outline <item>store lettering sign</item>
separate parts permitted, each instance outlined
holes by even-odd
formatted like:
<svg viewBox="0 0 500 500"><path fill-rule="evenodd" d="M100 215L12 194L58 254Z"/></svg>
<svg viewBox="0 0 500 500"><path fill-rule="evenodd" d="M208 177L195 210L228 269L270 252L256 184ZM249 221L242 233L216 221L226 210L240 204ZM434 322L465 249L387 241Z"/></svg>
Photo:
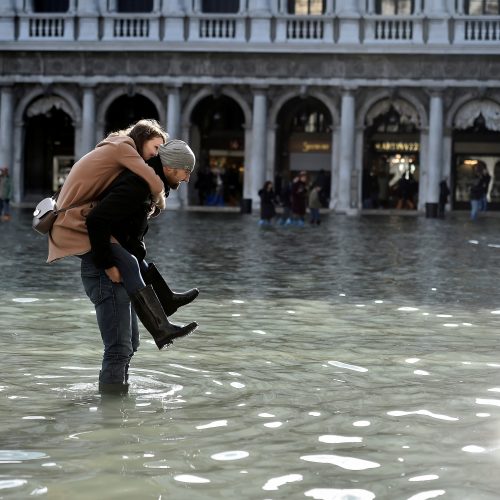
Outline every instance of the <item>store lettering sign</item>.
<svg viewBox="0 0 500 500"><path fill-rule="evenodd" d="M384 142L378 142L374 144L375 150L378 151L404 152L418 152L420 148L420 144L417 142L392 142L386 141Z"/></svg>
<svg viewBox="0 0 500 500"><path fill-rule="evenodd" d="M303 141L302 144L302 152L329 152L330 150L330 144L328 143L322 143Z"/></svg>

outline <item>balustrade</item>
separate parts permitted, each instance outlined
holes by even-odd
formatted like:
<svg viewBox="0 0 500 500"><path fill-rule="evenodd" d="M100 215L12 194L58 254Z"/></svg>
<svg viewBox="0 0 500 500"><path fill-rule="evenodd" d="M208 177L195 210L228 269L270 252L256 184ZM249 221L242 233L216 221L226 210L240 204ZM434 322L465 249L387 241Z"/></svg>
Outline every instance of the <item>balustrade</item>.
<svg viewBox="0 0 500 500"><path fill-rule="evenodd" d="M233 14L207 14L196 11L180 12L173 16L161 11L139 14L109 12L81 15L80 11L64 13L35 13L10 9L0 14L0 23L4 36L0 36L2 41L57 40L77 40L76 32L80 40L93 41L131 40L160 41L160 23L164 41L192 42L201 41L231 41L250 44L254 43L319 42L332 45L336 43L385 44L408 44L425 46L436 44L471 44L496 42L500 41L500 16L467 16L456 12L435 18L431 15L380 15L362 11L355 16L349 16L333 11L329 14L304 16L273 11L264 24L261 17L253 18L244 12ZM431 36L437 29L447 33L441 37ZM349 29L355 34L350 38L342 37Z"/></svg>

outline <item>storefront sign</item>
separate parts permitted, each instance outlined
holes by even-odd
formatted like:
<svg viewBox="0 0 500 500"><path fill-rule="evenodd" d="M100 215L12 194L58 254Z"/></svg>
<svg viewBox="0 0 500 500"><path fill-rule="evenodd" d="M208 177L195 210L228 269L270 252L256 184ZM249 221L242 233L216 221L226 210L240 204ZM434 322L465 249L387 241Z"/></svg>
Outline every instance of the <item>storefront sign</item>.
<svg viewBox="0 0 500 500"><path fill-rule="evenodd" d="M393 142L386 141L382 142L378 142L374 143L374 147L376 152L418 152L420 148L420 144L417 142Z"/></svg>
<svg viewBox="0 0 500 500"><path fill-rule="evenodd" d="M330 144L328 143L315 143L304 141L302 144L302 152L329 152L330 148Z"/></svg>

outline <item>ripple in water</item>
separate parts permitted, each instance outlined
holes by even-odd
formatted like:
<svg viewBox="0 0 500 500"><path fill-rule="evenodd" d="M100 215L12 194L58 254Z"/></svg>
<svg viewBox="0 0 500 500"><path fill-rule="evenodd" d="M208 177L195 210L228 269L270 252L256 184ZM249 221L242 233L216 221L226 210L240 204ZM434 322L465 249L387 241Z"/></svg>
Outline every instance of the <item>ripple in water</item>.
<svg viewBox="0 0 500 500"><path fill-rule="evenodd" d="M316 488L307 491L303 494L307 497L310 497L317 500L372 500L375 498L375 494L367 490L359 489L338 489Z"/></svg>
<svg viewBox="0 0 500 500"><path fill-rule="evenodd" d="M178 475L173 478L177 481L186 483L199 484L206 483L210 483L210 480L199 476L185 474L183 475Z"/></svg>
<svg viewBox="0 0 500 500"><path fill-rule="evenodd" d="M336 465L344 469L353 470L363 470L380 467L379 463L361 459L336 455L325 454L323 455L309 455L301 456L300 458L305 461L311 462L333 464L331 465Z"/></svg>
<svg viewBox="0 0 500 500"><path fill-rule="evenodd" d="M266 483L262 488L263 490L270 491L278 490L280 486L282 486L288 483L295 482L304 480L302 474L291 474L288 475L272 478L266 482Z"/></svg>
<svg viewBox="0 0 500 500"><path fill-rule="evenodd" d="M436 414L424 409L422 410L412 411L408 412L402 411L391 411L387 412L388 415L393 416L405 416L414 414L427 416L441 420L450 421L456 421L460 419L452 417L445 415Z"/></svg>
<svg viewBox="0 0 500 500"><path fill-rule="evenodd" d="M249 453L245 451L233 450L235 451L228 451L215 454L210 457L213 459L219 461L226 461L237 460L245 458L249 456Z"/></svg>

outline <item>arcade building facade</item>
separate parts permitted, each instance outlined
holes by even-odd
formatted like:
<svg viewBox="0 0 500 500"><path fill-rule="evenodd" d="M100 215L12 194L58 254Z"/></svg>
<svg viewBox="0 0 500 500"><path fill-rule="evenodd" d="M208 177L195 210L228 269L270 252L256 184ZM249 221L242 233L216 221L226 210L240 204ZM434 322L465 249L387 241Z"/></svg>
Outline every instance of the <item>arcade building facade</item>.
<svg viewBox="0 0 500 500"><path fill-rule="evenodd" d="M466 0L12 0L0 4L0 166L8 166L13 182L13 205L29 204L58 189L73 164L109 132L120 129L141 118L156 118L173 138L182 138L191 145L198 159L197 175L168 201L173 208L212 203L214 193L201 190L202 180L208 176L223 185L221 206L239 206L245 200L259 206L258 191L267 179L283 184L305 169L311 181L324 178L326 206L335 212L353 214L373 209L400 208L400 179L411 180L412 209L433 214L438 202L439 183L446 178L451 191L450 210L468 209L470 188L477 165L487 168L492 178L488 194L491 210L500 209L500 1Z"/></svg>

